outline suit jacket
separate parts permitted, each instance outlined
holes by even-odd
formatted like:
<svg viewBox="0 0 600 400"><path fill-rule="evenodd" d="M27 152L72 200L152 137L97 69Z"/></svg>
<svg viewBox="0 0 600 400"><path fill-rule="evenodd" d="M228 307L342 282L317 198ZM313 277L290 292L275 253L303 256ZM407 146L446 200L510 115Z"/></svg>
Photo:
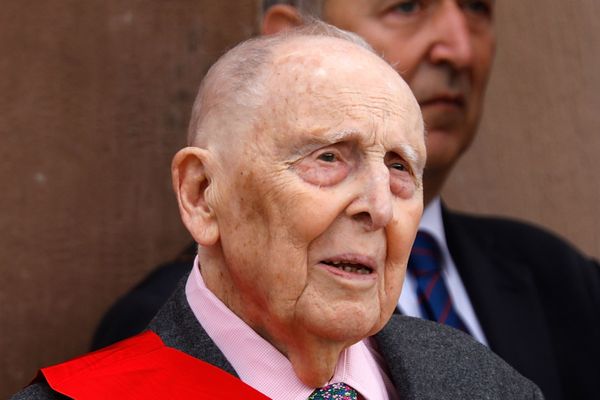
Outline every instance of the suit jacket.
<svg viewBox="0 0 600 400"><path fill-rule="evenodd" d="M389 323L375 338L379 350L388 366L391 378L402 400L509 399L543 399L542 394L536 386L518 373L488 349L460 331L430 322L404 316L394 315ZM192 356L210 363L236 376L234 369L200 325L189 306L185 293L185 280L182 281L177 290L153 320L148 328L158 334L166 345L182 351ZM45 383L36 383L14 396L12 400L51 399L65 398L53 392Z"/></svg>
<svg viewBox="0 0 600 400"><path fill-rule="evenodd" d="M517 370L540 386L547 399L591 399L600 397L600 292L600 267L598 263L583 256L567 243L546 231L527 224L500 218L485 218L450 212L444 208L443 217L448 246L490 347Z"/></svg>
<svg viewBox="0 0 600 400"><path fill-rule="evenodd" d="M508 219L476 217L449 211L443 207L443 219L448 246L488 341L490 348L521 373L537 384L549 400L597 399L600 389L600 268L596 262L585 257L562 240L542 229ZM94 348L102 347L141 331L174 289L178 280L191 269L196 246L192 244L183 252L179 259L156 270L132 291L118 301L103 319L94 339Z"/></svg>

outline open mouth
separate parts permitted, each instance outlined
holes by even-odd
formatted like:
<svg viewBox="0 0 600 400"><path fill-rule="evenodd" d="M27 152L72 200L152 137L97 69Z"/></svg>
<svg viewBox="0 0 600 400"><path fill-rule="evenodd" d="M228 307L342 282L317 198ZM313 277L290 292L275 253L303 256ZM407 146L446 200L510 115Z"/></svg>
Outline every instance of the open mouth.
<svg viewBox="0 0 600 400"><path fill-rule="evenodd" d="M373 273L373 269L367 265L341 260L325 260L320 263L334 267L349 273L354 273L363 275L367 275Z"/></svg>

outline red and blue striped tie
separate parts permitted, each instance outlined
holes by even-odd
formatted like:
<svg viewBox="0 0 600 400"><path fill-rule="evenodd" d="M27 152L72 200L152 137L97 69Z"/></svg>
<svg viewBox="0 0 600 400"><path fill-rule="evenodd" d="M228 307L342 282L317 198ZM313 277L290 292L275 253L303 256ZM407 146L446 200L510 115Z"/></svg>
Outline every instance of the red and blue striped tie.
<svg viewBox="0 0 600 400"><path fill-rule="evenodd" d="M454 327L468 333L468 329L455 310L447 288L443 280L441 267L442 255L436 240L429 234L419 230L415 240L408 263L408 270L416 280L419 305L423 316L427 319Z"/></svg>

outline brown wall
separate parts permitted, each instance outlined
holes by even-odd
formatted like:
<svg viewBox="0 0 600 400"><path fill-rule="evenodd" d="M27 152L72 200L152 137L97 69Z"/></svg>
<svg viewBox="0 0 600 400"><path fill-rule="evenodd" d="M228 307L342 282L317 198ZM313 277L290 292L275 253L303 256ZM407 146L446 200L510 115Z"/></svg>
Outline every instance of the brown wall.
<svg viewBox="0 0 600 400"><path fill-rule="evenodd" d="M457 167L445 191L445 198L450 205L464 210L513 216L541 224L564 236L591 255L600 256L600 77L600 2L593 0L571 2L548 0L542 2L514 0L497 1L498 52L488 92L485 113L477 140Z"/></svg>
<svg viewBox="0 0 600 400"><path fill-rule="evenodd" d="M28 382L38 367L63 360L87 349L93 328L108 305L157 263L173 257L189 240L182 227L170 187L170 158L183 145L191 104L202 75L223 50L251 34L256 7L255 0L217 2L208 0L144 1L129 0L72 0L34 1L24 0L3 4L0 19L0 153L0 240L0 399Z"/></svg>
<svg viewBox="0 0 600 400"><path fill-rule="evenodd" d="M206 0L140 1L136 0L88 0L36 1L24 0L3 5L0 21L0 123L0 182L4 183L0 203L0 360L0 399L27 382L38 367L56 362L86 350L93 327L107 306L158 262L171 258L188 240L179 220L170 187L169 164L172 155L182 144L193 95L203 74L222 49L251 34L257 0L217 2ZM543 224L564 235L591 254L600 257L600 217L596 208L600 200L600 171L595 162L600 149L600 81L596 75L600 61L600 2L585 0L572 4L559 0L548 0L543 3L508 0L498 2L498 33L500 45L480 135L472 150L458 166L444 194L449 204L458 208L521 217Z"/></svg>

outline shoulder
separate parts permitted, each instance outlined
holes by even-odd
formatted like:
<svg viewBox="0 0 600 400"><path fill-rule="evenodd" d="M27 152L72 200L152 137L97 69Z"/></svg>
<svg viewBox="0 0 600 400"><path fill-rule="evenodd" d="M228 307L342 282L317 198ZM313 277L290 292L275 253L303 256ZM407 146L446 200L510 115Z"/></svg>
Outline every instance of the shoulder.
<svg viewBox="0 0 600 400"><path fill-rule="evenodd" d="M43 399L52 400L59 400L68 399L68 397L62 395L54 391L50 388L46 382L38 382L27 387L16 394L9 399L12 400L45 400Z"/></svg>
<svg viewBox="0 0 600 400"><path fill-rule="evenodd" d="M143 331L154 316L174 291L179 281L192 269L193 257L186 256L191 247L173 262L163 264L155 269L134 288L119 299L103 317L94 335L91 350L99 349Z"/></svg>
<svg viewBox="0 0 600 400"><path fill-rule="evenodd" d="M538 241L544 243L551 243L574 250L573 246L563 238L538 225L512 218L491 216L484 216L445 210L443 216L444 222L444 226L451 230L456 229L481 236L485 238L490 236L495 237L505 237L512 243L518 243L525 239L529 241Z"/></svg>
<svg viewBox="0 0 600 400"><path fill-rule="evenodd" d="M539 226L514 219L496 217L478 216L444 210L444 225L448 242L448 246L453 254L460 257L461 253L467 254L471 251L476 249L487 254L498 262L504 260L517 263L530 269L533 273L546 280L550 279L555 284L555 278L559 276L563 285L569 283L563 281L565 273L574 284L595 285L600 284L600 266L597 261L589 257L581 252L565 239Z"/></svg>
<svg viewBox="0 0 600 400"><path fill-rule="evenodd" d="M478 398L501 399L542 398L538 388L487 348L460 331L428 321L404 316L394 315L390 321L376 337L376 341L400 392L411 398L434 398L439 399Z"/></svg>

